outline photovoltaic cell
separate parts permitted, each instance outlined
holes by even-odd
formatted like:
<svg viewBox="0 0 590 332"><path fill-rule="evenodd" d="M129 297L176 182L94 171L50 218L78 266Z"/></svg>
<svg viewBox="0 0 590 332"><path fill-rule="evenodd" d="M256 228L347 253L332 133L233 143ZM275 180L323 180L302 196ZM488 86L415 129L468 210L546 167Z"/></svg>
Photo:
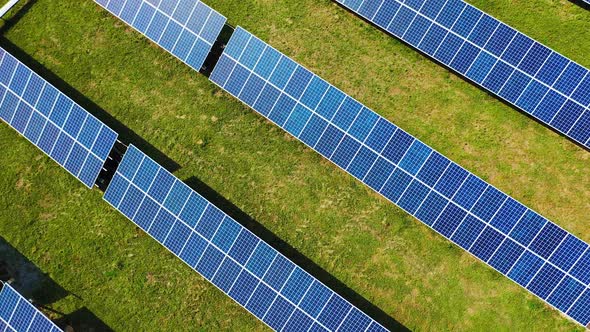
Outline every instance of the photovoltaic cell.
<svg viewBox="0 0 590 332"><path fill-rule="evenodd" d="M17 291L8 284L0 282L1 291L0 292L0 331L13 332L24 332L28 331L35 332L57 332L61 330L26 299L20 295Z"/></svg>
<svg viewBox="0 0 590 332"><path fill-rule="evenodd" d="M448 159L331 85L311 83L324 81L313 74L302 80L294 73L310 73L270 46L249 48L250 44L260 45L262 41L238 26L209 79L242 101L248 96L256 95L252 108L400 207L444 236L585 326L590 322L590 316L578 314L587 305L564 294L551 295L561 288L563 292L577 292L578 288L587 289L590 281L590 252L585 255L588 245ZM273 54L275 67L263 77L243 64L243 59L257 59L257 63L265 63L269 54ZM321 95L320 100L300 98L306 95ZM359 135L358 127L371 127L365 132ZM567 278L572 280L566 288L561 281ZM279 75L287 79L272 80ZM254 91L252 81L258 82ZM283 114L279 117L272 117L278 112ZM298 83L303 87L294 89Z"/></svg>
<svg viewBox="0 0 590 332"><path fill-rule="evenodd" d="M394 36L403 40L458 73L505 100L582 145L590 148L590 75L588 70L558 53L461 0L423 0L413 1L391 0L336 0L336 1Z"/></svg>
<svg viewBox="0 0 590 332"><path fill-rule="evenodd" d="M226 22L226 18L200 1L192 0L94 0L100 5L167 51L197 71L202 67L212 47Z"/></svg>
<svg viewBox="0 0 590 332"><path fill-rule="evenodd" d="M16 130L27 139L87 186L92 188L118 136L114 131L101 122L6 51L0 47L0 118Z"/></svg>
<svg viewBox="0 0 590 332"><path fill-rule="evenodd" d="M104 196L105 200L205 278L273 329L293 331L316 324L320 330L354 330L358 327L370 328L375 331L387 331L383 327L341 297L202 197L135 147L129 146Z"/></svg>

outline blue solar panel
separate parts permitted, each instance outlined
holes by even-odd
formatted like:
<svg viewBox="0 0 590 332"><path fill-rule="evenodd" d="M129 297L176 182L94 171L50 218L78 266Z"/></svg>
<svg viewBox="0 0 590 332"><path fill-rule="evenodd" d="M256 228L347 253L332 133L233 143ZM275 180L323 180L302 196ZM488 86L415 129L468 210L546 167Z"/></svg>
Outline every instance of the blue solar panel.
<svg viewBox="0 0 590 332"><path fill-rule="evenodd" d="M1 289L0 294L0 331L15 332L24 332L28 331L41 332L55 332L62 331L56 325L45 316L26 299L22 296L8 284L0 282Z"/></svg>
<svg viewBox="0 0 590 332"><path fill-rule="evenodd" d="M87 186L92 188L118 136L115 132L74 102L3 49L0 47L0 118L16 130L28 140L39 148Z"/></svg>
<svg viewBox="0 0 590 332"><path fill-rule="evenodd" d="M425 0L413 1L391 0L335 0L396 37L401 39L443 64L582 145L590 148L590 75L587 69L461 0Z"/></svg>
<svg viewBox="0 0 590 332"><path fill-rule="evenodd" d="M377 331L386 331L383 327L299 267L187 186L135 147L130 145L103 198L196 271L274 330L303 328L316 324L324 329L335 331L339 326L341 330L353 330L358 326L366 327L370 326ZM332 311L339 312L338 316L331 315Z"/></svg>
<svg viewBox="0 0 590 332"><path fill-rule="evenodd" d="M197 71L202 67L212 47L226 22L226 18L200 1L194 0L94 0L100 5L176 57Z"/></svg>
<svg viewBox="0 0 590 332"><path fill-rule="evenodd" d="M590 252L585 255L588 245L469 172L316 76L297 64L268 45L249 49L250 44L260 45L262 41L238 26L210 78L215 83L241 100L255 100L250 104L258 112L412 215L489 265L572 317L585 326L590 322L590 317L576 314L585 303L574 301L565 310L563 303L572 299L564 295L555 295L555 303L547 300L566 278L586 289L590 283ZM243 59L257 59L255 63L265 63L272 53L275 66L263 75L241 63ZM318 98L304 98L307 96L322 96ZM279 76L287 79L272 79ZM254 81L263 83L250 84Z"/></svg>

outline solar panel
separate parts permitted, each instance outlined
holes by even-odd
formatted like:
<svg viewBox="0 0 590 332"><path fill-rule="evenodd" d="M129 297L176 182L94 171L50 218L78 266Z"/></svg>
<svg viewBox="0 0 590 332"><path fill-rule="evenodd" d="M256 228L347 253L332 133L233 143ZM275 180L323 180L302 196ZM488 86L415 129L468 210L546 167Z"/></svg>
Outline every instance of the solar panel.
<svg viewBox="0 0 590 332"><path fill-rule="evenodd" d="M463 76L582 145L590 148L590 76L587 69L503 23L462 0L335 0L394 36L399 38Z"/></svg>
<svg viewBox="0 0 590 332"><path fill-rule="evenodd" d="M0 331L13 332L24 332L28 331L35 332L56 332L61 331L57 326L46 317L36 308L8 284L0 282L2 289L0 292Z"/></svg>
<svg viewBox="0 0 590 332"><path fill-rule="evenodd" d="M273 329L287 331L305 331L313 327L313 331L387 331L383 327L323 284L190 188L135 147L129 146L104 196L105 200L219 289Z"/></svg>
<svg viewBox="0 0 590 332"><path fill-rule="evenodd" d="M304 143L445 237L585 326L590 322L590 252L587 244L469 172L268 45L239 26L231 38L210 78L213 82Z"/></svg>
<svg viewBox="0 0 590 332"><path fill-rule="evenodd" d="M117 134L69 98L6 51L0 47L0 118L16 130L28 140L35 145L88 187L92 188L117 138Z"/></svg>
<svg viewBox="0 0 590 332"><path fill-rule="evenodd" d="M226 21L226 18L200 1L193 0L94 0L100 5L167 51L197 71L201 68Z"/></svg>

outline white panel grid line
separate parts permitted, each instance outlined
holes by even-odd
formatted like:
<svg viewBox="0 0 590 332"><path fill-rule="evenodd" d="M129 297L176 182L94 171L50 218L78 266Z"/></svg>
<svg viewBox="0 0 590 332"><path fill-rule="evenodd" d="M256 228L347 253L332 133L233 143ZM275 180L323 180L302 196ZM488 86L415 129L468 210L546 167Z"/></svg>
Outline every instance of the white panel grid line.
<svg viewBox="0 0 590 332"><path fill-rule="evenodd" d="M465 37L463 37L453 30L453 24L449 29L438 22L438 18L442 13L448 2L441 6L437 15L432 19L423 14L421 9L416 10L401 1L395 0L399 5L395 15L390 19L389 23L385 29L388 33L393 34L389 30L401 8L406 8L415 14L414 20L420 15L432 24L421 37L421 41L427 36L431 28L435 24L449 34L452 34L463 41L462 45L456 49L453 59L463 48L463 44L467 43L479 50L478 55L474 57L465 74L458 73L467 78L487 90L483 85L485 78L480 84L466 75L479 58L481 53L484 52L493 58L497 59L497 63L502 63L530 79L529 85L533 81L538 83L568 100L583 108L577 119L579 119L590 110L585 108L589 105L585 105L573 98L573 94L577 91L577 87L566 95L553 86L560 80L558 76L550 86L541 80L536 78L536 74L543 68L543 64L537 68L535 75L532 75L519 68L520 64L528 54L528 51L522 55L518 64L515 66L503 59L503 54L512 46L512 41L507 43L500 56L495 56L486 50L487 42L481 47L470 40L471 35L478 23L473 26L471 32ZM563 129L558 127L559 124L552 124L553 119L546 121L539 118L539 120L561 133L582 145L586 145L590 142L590 138L584 138L583 141L569 134L577 124L577 120L571 124L571 126ZM569 63L563 68L562 74L571 65L579 65L569 59L534 40L529 38L532 41L529 50L536 44L546 48L550 52L544 62L548 60L553 53L562 57ZM512 104L516 107L537 118L536 109L527 112L523 107L518 105L518 99L513 102L508 100L501 95L501 89L496 92L492 92L502 99ZM379 25L375 20L384 3L382 3L377 11L368 18L374 24ZM480 19L486 14L466 2L462 10L463 11L470 7L481 14ZM487 15L492 19L496 21L496 30L503 25L510 27L499 20ZM362 15L359 11L362 7L362 3L357 8L352 7L351 10ZM556 110L552 117L555 118L562 110L561 108ZM443 37L439 42L437 49L443 44L446 37ZM456 70L450 66L452 61L443 64L454 71ZM517 35L527 36L515 30L513 40ZM495 31L488 36L488 42L495 35ZM493 66L488 69L486 76L492 72ZM502 85L504 85L510 81L511 74ZM345 1L337 0L341 4L348 6ZM404 40L406 32L398 37ZM455 19L455 24L462 15L460 14ZM435 58L436 51L428 57ZM578 87L584 80L584 76L578 83ZM521 95L527 90L527 86L521 91ZM416 48L421 49L421 42L420 42ZM410 23L406 30L412 25ZM569 121L568 124L563 126L570 125ZM423 8L424 2L421 7Z"/></svg>
<svg viewBox="0 0 590 332"><path fill-rule="evenodd" d="M58 135L57 135L52 147L46 155L48 157L55 162L60 165L62 165L62 163L57 161L51 154L57 143L59 136L64 135L70 138L74 142L78 142L78 140L64 130L65 120L62 126L58 126L54 121L49 118L49 115L46 115L40 112L34 107L26 101L23 97L13 93L13 94L18 100L18 106L22 103L33 109L29 119L30 120L35 113L41 116L45 121L45 126L49 123L53 124L59 131ZM99 157L96 153L82 144L78 144L88 153L88 156L93 156L98 159L102 161L104 158ZM40 134L35 143L29 138L27 136L17 131L19 135L23 137L37 147L37 143L43 134ZM78 176L86 164L86 160L85 160L77 174L72 173L71 171L64 167L63 168L74 177L78 178ZM7 85L1 82L0 85L6 89L5 99L9 91L12 93L12 90L9 88L10 84ZM63 163L63 166L68 162L69 158L69 153ZM13 121L16 114L17 106L15 109L11 122ZM57 97L54 103L52 109L54 108L58 98ZM98 135L94 136L95 142L98 138ZM93 185L96 181L96 177L93 182L92 181ZM11 123L7 123L8 125L12 127ZM73 150L73 145L69 148ZM69 101L75 104L71 99ZM87 115L92 116L91 113ZM101 128L105 127L103 124ZM65 97L68 96L61 94ZM23 133L26 131L23 129ZM98 177L98 174L95 175ZM40 132L43 133L44 131Z"/></svg>
<svg viewBox="0 0 590 332"><path fill-rule="evenodd" d="M171 211L162 203L155 201L159 208L167 212L175 218L173 224L180 223L192 230L191 234L196 234L200 238L205 241L207 245L201 254L199 259L197 263L193 266L188 265L195 270L196 267L203 258L207 247L212 247L224 254L224 259L228 259L239 266L242 270L241 269L241 273L248 273L256 279L259 284L263 284L273 290L273 292L289 303L294 306L295 309L300 308L299 305L294 303L286 297L279 291L275 291L264 279L271 267L272 263L268 265L262 277L257 276L248 270L247 266L254 253L256 249L251 252L249 257L247 261L243 264L239 262L235 259L229 255L229 250L225 253L226 251L217 246L213 241L215 235L220 229L224 219L228 217L224 213L224 217L217 227L214 234L209 238L205 237L196 231L192 228L183 220L178 217ZM143 195L147 197L152 197L148 194L149 190L145 191L130 180L123 174L117 169L116 175L121 177L128 185L130 187L132 186ZM306 311L300 310L315 323L325 328L325 326L315 318L305 312ZM257 236L252 233L246 228L242 226L241 232L246 231L258 239L256 247L258 247L263 241L258 238ZM313 281L318 283L329 289L318 280L303 270L304 269L298 268L308 276L312 278ZM159 243L165 247L164 241L161 242L148 232L145 232L151 237ZM293 266L293 271L299 267L295 264L293 262L284 256L282 257L289 261ZM227 292L220 289L223 293L229 294L235 283L239 277L236 277L231 288ZM172 176L172 174L163 168L164 167L159 166L159 171L165 172ZM277 250L273 249L275 253L274 255L273 262L280 254ZM183 252L179 250L179 254L172 252L175 256L184 261L179 255ZM107 200L108 203L116 209L120 210L118 206L113 206L113 204ZM201 220L205 211L208 207L205 207L200 217ZM126 195L125 193L122 198L118 205L120 205ZM332 296L340 296L332 291ZM205 206L212 206L210 202ZM154 174L154 180L157 176L157 174ZM141 163L137 166L138 170L141 164ZM213 281L213 276L211 279L207 278L207 279ZM288 280L288 277L285 281L285 285ZM179 180L174 177L176 181L180 181ZM234 244L237 238L237 236L234 240ZM151 158L144 156L144 158ZM220 288L214 284L218 289ZM194 226L196 228L198 224ZM129 190L127 188L126 192ZM199 219L199 224L201 221ZM347 302L344 298L343 300Z"/></svg>
<svg viewBox="0 0 590 332"><path fill-rule="evenodd" d="M147 0L142 0L142 1L135 13L133 19L128 22L120 18L120 16L124 11L125 6L130 2L126 0L125 5L123 5L120 13L114 13L108 8L110 4L102 5L96 0L97 4L118 18L122 20L128 25L143 36L164 49L164 48L160 43L167 29L166 25L157 40L155 40L147 34L147 32L151 26L154 19L158 13L167 19L167 26L172 22L178 25L182 30L178 33L172 47L167 52L185 64L197 70L200 68L194 68L188 61L194 49L199 41L204 42L208 47L207 54L211 49L213 44L204 38L202 34L204 29L209 23L209 19L212 17L214 10L200 1L196 1L195 4L187 18L187 23L183 24L173 17L181 1L177 3L175 8L170 15L163 11L159 7L152 4ZM208 17L203 24L199 33L192 31L187 25L199 3L203 4L209 11ZM144 6L150 6L154 11L147 26L145 32L138 30L135 26L139 14ZM181 38L186 32L195 38L184 57L181 57L174 53ZM225 24L225 17L221 25Z"/></svg>
<svg viewBox="0 0 590 332"><path fill-rule="evenodd" d="M283 89L280 89L276 86L268 79L262 77L255 72L245 67L238 61L230 55L226 53L224 53L221 58L226 57L231 60L231 64L233 67L229 72L228 77L230 77L232 72L236 70L237 67L238 69L238 65L242 67L244 69L251 72L252 75L256 75L259 79L263 80L265 84L270 85L289 97L291 97L291 96L285 93ZM507 235L504 231L499 230L498 228L486 221L473 214L473 213L459 205L456 206L461 210L465 211L466 213L471 215L484 224L485 227L488 227L504 236L504 239L501 239L503 243L507 237L513 240L515 240L509 235L510 233L509 231ZM443 197L448 201L448 200L445 195L443 195L437 190L433 188L437 185L436 184L432 186L428 185L419 179L415 176L409 173L404 169L399 167L395 168L398 169L398 168L407 175L408 175L415 181L425 186L429 189L429 192L434 192L442 196ZM361 147L363 147L376 154L377 158L382 157L383 157L381 153L376 151L369 146L365 145L365 144L354 137L349 135L348 137L360 144ZM316 116L321 119L325 121L329 124L333 124L333 122L329 120L327 120L324 116L320 114L303 104L300 103L298 104L302 106L312 113L311 114ZM550 261L546 263L548 264L555 268L559 271L565 273L577 281L580 282L579 280L571 275L567 272L563 271L562 269L551 262ZM535 252L527 250L524 250L535 256L542 259L543 261L547 261L545 259ZM333 163L338 167L346 171L348 167L344 167L337 164L331 160L329 160ZM439 182L442 178L446 171L443 171L438 177L436 181L437 182ZM477 179L481 181L481 179L468 172L467 176L463 181L464 183L468 176L473 176L477 178ZM502 207L503 204L497 208L494 212L494 216L499 212ZM224 86L227 86L231 82L227 80L224 81ZM453 195L453 196L457 194L462 185L460 185L457 190ZM484 194L486 186L478 197L480 197ZM426 162L428 158L423 161L421 165L421 168ZM503 192L499 190L497 191L509 197L509 195L507 195ZM314 147L313 146L309 146L307 143L303 142L306 145L313 149ZM384 146L379 149L383 150L387 145L386 143ZM486 262L484 262L494 269L498 270L492 266ZM446 167L447 170L451 164L450 162ZM551 304L544 300L543 301L551 306L553 306ZM393 170L390 174L389 172L389 178L393 174ZM515 224L512 226L515 227L520 221L520 220ZM518 243L518 241L514 242L516 243L521 247L523 246ZM395 126L394 125L395 130L399 129L399 127ZM556 227L563 230L560 226L556 225ZM393 134L388 138L391 140L393 136ZM311 118L311 116L307 121L308 124ZM342 141L342 138L338 144L339 146ZM472 206L473 207L475 206L476 202L474 202ZM407 211L406 212L413 214L415 213ZM434 230L432 226L435 224L433 222L433 225L429 227L433 229ZM357 149L356 154L358 154L359 149ZM300 138L301 132L297 138ZM385 197L387 200L391 200L389 198ZM438 217L437 219L441 218L440 217L440 213ZM403 197L403 193L399 198ZM407 186L404 190L405 191L407 190ZM378 193L384 196L381 192ZM350 162L353 162L351 161L355 158L352 158ZM214 81L215 84L220 85L218 84ZM405 150L406 154L408 150ZM385 158L383 159L387 160L389 159ZM403 157L400 161L400 163L403 159ZM441 233L439 232L435 230L437 233ZM530 242L532 244L534 240ZM336 88L336 90L341 91ZM505 273L500 272L500 273L505 274ZM376 125L374 124L373 128ZM425 200L423 199L422 203ZM315 147L316 143L314 143ZM387 181L384 183L387 183L388 179ZM453 198L451 198L452 202ZM490 219L490 221L492 220L494 219ZM585 285L584 283L581 284ZM246 84L245 81L244 84ZM343 95L346 96L346 94ZM587 286L584 287L587 288ZM237 28L240 29L242 28ZM334 117L333 115L332 118ZM434 149L433 152L435 151ZM418 211L417 209L416 212ZM522 215L521 218L522 220ZM491 255L490 258L492 257Z"/></svg>
<svg viewBox="0 0 590 332"><path fill-rule="evenodd" d="M248 271L247 268L227 254L226 257L242 268L242 273L245 272L251 274L254 278L258 279L259 283L264 283L268 287L272 289L273 288L268 285L260 278ZM210 246L222 252L224 252L208 239L204 237L197 232L192 233L197 235L201 238L207 242L207 246ZM137 190L141 191L144 195L148 195L133 183L126 178L122 174L117 173L132 185L136 187ZM302 311L305 314L323 327L323 325L314 318L308 315L306 312ZM188 227L191 227L182 220L177 218L176 222L180 222L184 224ZM146 232L151 237L167 249L162 243L150 234ZM199 263L205 253L206 248L205 248L198 261L195 266ZM295 309L299 307L295 305L288 299L283 297L285 300L295 306ZM172 252L172 254L184 262L184 260L178 255ZM211 283L222 292L227 293L221 289L215 284ZM171 213L164 206L160 205L160 208L165 210ZM189 265L190 269L194 269L195 267ZM112 206L117 209L118 208L109 203Z"/></svg>
<svg viewBox="0 0 590 332"><path fill-rule="evenodd" d="M58 326L45 316L30 302L26 299L10 285L1 281L0 282L0 286L2 289L0 292L0 308L4 308L8 307L11 313L9 317L0 317L0 321L6 326L6 331L23 331L46 332L61 331ZM17 297L16 302L11 304L5 297ZM15 325L14 319L18 321L15 323L26 323L26 327ZM18 310L23 306L28 307L25 312ZM23 316L28 314L30 309L32 311L32 315L28 316Z"/></svg>
<svg viewBox="0 0 590 332"><path fill-rule="evenodd" d="M447 197L441 193L437 190L431 187L402 168L397 167L399 169L405 173L413 178L413 180L418 182L424 185L429 188L434 192L444 197ZM348 136L352 139L358 142L363 146L373 152L376 153L378 157L382 157L387 160L387 158L383 157L381 154L370 147L365 145L353 136ZM277 87L271 82L261 77L256 73L252 71L252 74L257 76L268 84L276 88L277 90L282 91L282 90ZM299 104L301 105L312 112L315 115L325 120L326 122L330 123L332 122L327 120L320 114L315 112L305 105L303 104ZM241 65L244 69L249 70L249 69L244 66L240 63L238 62L230 56L226 54L225 56L226 56L230 58L234 61L236 61L236 67ZM457 205L457 207L471 214L468 210L459 205ZM479 217L472 214L474 217L483 222L486 224L488 224L488 222L482 220ZM497 229L492 225L488 226L491 227L503 234L507 236L505 233ZM482 179L478 177L470 172L469 173L470 175L475 177L480 180ZM334 163L337 166L345 171L347 171L347 170L338 165ZM308 145L304 142L301 142L306 145L310 148L313 149L313 147ZM286 96L292 99L294 99L292 97L285 93ZM467 176L463 181L464 183L467 179ZM560 227L562 226L557 225L560 229L564 229ZM232 94L235 97L239 99L239 97ZM396 126L396 131L400 128ZM458 189L453 196L454 197L458 191ZM498 190L506 195L505 193L496 188ZM556 268L561 270L559 267L555 266ZM230 92L224 89L227 92L231 94ZM393 134L390 138L391 139L393 138ZM403 195L399 197L400 200ZM386 196L385 199L389 200ZM214 82L215 84L219 86L218 84ZM270 120L270 121L274 123L274 121ZM538 256L536 253L532 253L534 254ZM413 138L417 140L419 139L415 138ZM350 163L352 163L353 158ZM383 194L379 193L380 194L383 196ZM245 105L249 107L251 106ZM360 149L356 152L360 151ZM437 151L435 150L433 149L433 151ZM234 69L235 71L235 66ZM227 86L227 81L226 84ZM295 137L298 138L300 137ZM459 188L461 187L460 185ZM453 199L452 197L451 200ZM397 202L392 202L395 203Z"/></svg>

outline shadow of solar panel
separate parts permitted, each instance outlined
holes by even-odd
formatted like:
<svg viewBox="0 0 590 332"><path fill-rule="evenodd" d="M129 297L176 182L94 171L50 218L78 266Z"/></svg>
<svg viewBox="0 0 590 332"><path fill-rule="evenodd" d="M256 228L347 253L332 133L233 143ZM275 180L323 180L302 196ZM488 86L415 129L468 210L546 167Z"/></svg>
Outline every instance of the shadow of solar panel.
<svg viewBox="0 0 590 332"><path fill-rule="evenodd" d="M0 292L0 330L10 332L24 332L28 331L43 332L54 332L63 331L45 316L26 299L17 292L8 284L0 282L2 289Z"/></svg>
<svg viewBox="0 0 590 332"><path fill-rule="evenodd" d="M0 118L21 134L88 187L92 188L118 136L115 132L78 105L6 51L0 47Z"/></svg>
<svg viewBox="0 0 590 332"><path fill-rule="evenodd" d="M252 48L250 44L261 45L259 39L239 26L231 38L217 66L209 77L213 82L240 100L255 100L252 108L349 173L439 233L546 301L566 278L570 278L587 289L590 281L590 256L588 245L469 172L337 89L322 80L268 45ZM571 307L565 308L560 298L551 304L585 326L590 322L590 317L578 314L586 304L582 301L567 300ZM263 67L272 55L275 66L269 71ZM248 59L249 66L242 64L242 59ZM278 112L284 113L280 117L272 116ZM304 96L321 96L312 99Z"/></svg>
<svg viewBox="0 0 590 332"><path fill-rule="evenodd" d="M316 324L319 330L355 330L386 331L383 327L306 272L202 197L135 147L130 145L114 177L104 195L104 199L201 275L273 329L298 331ZM329 315L332 311L339 311L339 316Z"/></svg>
<svg viewBox="0 0 590 332"><path fill-rule="evenodd" d="M138 0L95 0L98 4L173 55L197 71L200 70L226 21L226 18L200 1L196 0L176 0L160 1Z"/></svg>
<svg viewBox="0 0 590 332"><path fill-rule="evenodd" d="M339 3L394 36L401 39L439 62L527 113L585 147L590 148L590 75L588 70L558 53L461 0L420 0L405 2L398 0L335 0Z"/></svg>

